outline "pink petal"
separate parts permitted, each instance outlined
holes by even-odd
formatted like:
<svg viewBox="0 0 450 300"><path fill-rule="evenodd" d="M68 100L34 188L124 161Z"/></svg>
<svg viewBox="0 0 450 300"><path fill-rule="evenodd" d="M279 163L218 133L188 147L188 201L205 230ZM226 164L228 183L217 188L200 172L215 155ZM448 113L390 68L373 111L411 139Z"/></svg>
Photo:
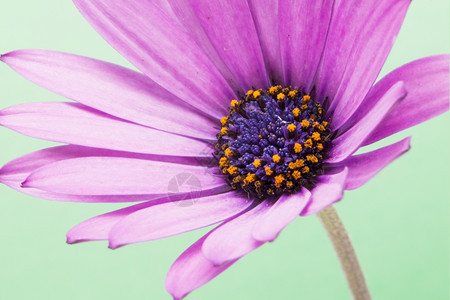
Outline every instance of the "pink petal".
<svg viewBox="0 0 450 300"><path fill-rule="evenodd" d="M237 217L225 222L216 228L206 239L203 244L202 250L205 257L213 263L213 264L218 266L241 257L265 243L254 239L252 233L254 227L264 214L269 210L271 206L269 203L263 202L254 208L242 214Z"/></svg>
<svg viewBox="0 0 450 300"><path fill-rule="evenodd" d="M120 221L129 215L141 210L154 206L161 205L165 203L172 205L172 208L180 207L192 204L194 197L196 202L198 198L224 193L225 191L229 191L229 187L225 186L201 191L197 193L190 192L179 194L161 196L153 200L131 206L94 217L84 221L70 229L67 234L67 243L77 243L86 241L103 240L107 240L111 229Z"/></svg>
<svg viewBox="0 0 450 300"><path fill-rule="evenodd" d="M213 61L221 60L227 66L241 88L245 90L252 89L251 87L266 88L268 84L268 80L263 57L257 33L250 10L246 1L237 0L217 1L175 0L169 0L175 13L181 22L191 34L196 41L206 52Z"/></svg>
<svg viewBox="0 0 450 300"><path fill-rule="evenodd" d="M331 103L328 113L334 113L331 125L333 129L338 129L352 114L356 110L375 81L392 47L404 19L410 0L369 0L365 1L353 0L336 1L333 10L333 15L321 64L317 76L316 84L319 100L329 96Z"/></svg>
<svg viewBox="0 0 450 300"><path fill-rule="evenodd" d="M312 89L314 77L318 68L325 44L333 6L333 1L308 1L281 0L279 3L279 26L281 57L284 69L284 79L287 86L299 87L308 93Z"/></svg>
<svg viewBox="0 0 450 300"><path fill-rule="evenodd" d="M347 131L343 133L332 141L329 157L326 161L329 162L338 162L343 160L356 151L364 141L385 117L393 107L399 103L405 97L406 93L403 82L398 82L391 87L381 98L372 109Z"/></svg>
<svg viewBox="0 0 450 300"><path fill-rule="evenodd" d="M179 184L177 180L181 178L198 190L222 186L224 182L222 177L211 174L208 169L202 166L185 165L145 160L114 157L86 157L65 160L46 165L34 171L24 182L22 186L36 188L47 191L58 193L86 195L116 195L139 194L161 194L169 192L178 192Z"/></svg>
<svg viewBox="0 0 450 300"><path fill-rule="evenodd" d="M362 105L361 110L365 111L370 109L376 104L370 99L373 99L372 95L382 93L388 89L394 82L403 81L407 92L407 96L398 106L393 109L382 123L375 129L371 135L364 143L365 146L395 133L418 124L443 113L449 110L449 55L439 55L424 58L411 62L393 71L378 82L369 93Z"/></svg>
<svg viewBox="0 0 450 300"><path fill-rule="evenodd" d="M379 172L397 158L409 150L411 137L408 137L398 142L382 148L369 152L352 156L341 162L336 164L333 164L331 170L337 169L338 170L347 167L348 169L348 175L346 181L345 189L348 190L359 188L375 176Z"/></svg>
<svg viewBox="0 0 450 300"><path fill-rule="evenodd" d="M180 156L210 156L212 152L207 144L203 142L119 120L87 107L76 103L49 102L31 103L14 106L0 111L0 124L25 135L47 140L78 145L124 151L142 153Z"/></svg>
<svg viewBox="0 0 450 300"><path fill-rule="evenodd" d="M278 12L279 0L249 0L248 3L252 14L265 62L269 78L272 84L273 83L284 85L283 70L280 47L279 30L279 14Z"/></svg>
<svg viewBox="0 0 450 300"><path fill-rule="evenodd" d="M120 118L144 125L170 132L201 138L214 138L217 131L216 127L218 123L210 120L147 77L137 72L112 64L85 57L58 52L41 50L18 50L1 56L1 59L17 72L29 80L47 89L83 104Z"/></svg>
<svg viewBox="0 0 450 300"><path fill-rule="evenodd" d="M231 261L220 266L216 266L205 257L202 252L202 245L204 241L209 235L208 233L191 246L178 257L171 267L166 278L166 290L173 296L175 300L179 300L187 296L189 293L207 283L214 278L230 267L236 260Z"/></svg>
<svg viewBox="0 0 450 300"><path fill-rule="evenodd" d="M94 28L120 53L140 70L157 83L181 99L204 112L219 118L227 113L226 108L230 101L236 97L229 85L217 69L200 48L190 37L186 30L176 22L159 7L150 1L103 0L99 1L85 0L75 0L75 5Z"/></svg>
<svg viewBox="0 0 450 300"><path fill-rule="evenodd" d="M55 201L77 202L94 203L110 203L133 202L147 201L161 197L164 195L152 194L128 195L79 195L67 194L55 193L33 188L23 188L22 183L26 178L26 177L18 179L10 180L0 180L0 182L13 189L24 194L29 195L35 198L38 198Z"/></svg>
<svg viewBox="0 0 450 300"><path fill-rule="evenodd" d="M23 188L21 184L33 171L45 165L58 161L74 158L98 156L107 157L116 157L133 158L154 160L191 165L198 165L203 163L201 158L172 157L168 156L160 156L140 154L77 146L73 145L64 145L40 150L20 157L9 162L0 169L0 182L1 182L18 191L32 196L49 200L83 202L129 202L150 200L154 198L161 197L161 195L150 194L132 195L74 195L53 193L31 188Z"/></svg>
<svg viewBox="0 0 450 300"><path fill-rule="evenodd" d="M284 228L298 217L300 213L308 203L310 198L311 194L307 189L304 188L298 193L290 195L284 194L272 206L258 221L253 228L253 237L259 241L273 241Z"/></svg>
<svg viewBox="0 0 450 300"><path fill-rule="evenodd" d="M311 198L309 203L301 213L300 215L303 216L314 214L338 201L342 198L343 193L346 179L348 173L348 169L344 167L344 170L338 173L332 175L328 175L320 176L317 184L311 192Z"/></svg>
<svg viewBox="0 0 450 300"><path fill-rule="evenodd" d="M252 202L239 195L232 193L226 193L197 199L188 206L180 206L169 203L159 205L140 210L124 218L113 227L109 234L110 248L117 248L129 244L159 239L197 229L215 224L231 217L243 211L250 206Z"/></svg>

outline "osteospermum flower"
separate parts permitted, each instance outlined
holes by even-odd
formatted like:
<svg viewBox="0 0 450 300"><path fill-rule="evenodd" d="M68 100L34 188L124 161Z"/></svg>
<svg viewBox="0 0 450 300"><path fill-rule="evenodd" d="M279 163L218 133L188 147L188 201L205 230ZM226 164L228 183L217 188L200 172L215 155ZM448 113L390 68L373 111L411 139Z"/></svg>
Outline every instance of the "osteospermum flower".
<svg viewBox="0 0 450 300"><path fill-rule="evenodd" d="M52 200L86 202L141 202L85 221L70 230L67 235L68 243L96 240L108 240L111 248L167 237L214 224L220 224L186 250L173 264L166 279L166 288L178 300L218 275L246 254L277 237L280 231L297 217L316 213L340 200L344 191L359 188L392 161L409 149L410 137L372 152L353 155L358 149L440 114L448 109L448 55L428 57L402 66L374 84L401 25L409 3L405 0L351 1L277 1L273 0L223 1L165 0L155 1L101 1L75 0L76 6L97 31L118 51L143 73L137 72L109 63L70 54L40 50L19 50L2 55L0 59L26 78L75 102L21 104L0 111L0 124L29 136L68 144L35 152L7 163L0 171L0 182L24 193ZM180 181L189 183L195 191L180 192L177 185Z"/></svg>

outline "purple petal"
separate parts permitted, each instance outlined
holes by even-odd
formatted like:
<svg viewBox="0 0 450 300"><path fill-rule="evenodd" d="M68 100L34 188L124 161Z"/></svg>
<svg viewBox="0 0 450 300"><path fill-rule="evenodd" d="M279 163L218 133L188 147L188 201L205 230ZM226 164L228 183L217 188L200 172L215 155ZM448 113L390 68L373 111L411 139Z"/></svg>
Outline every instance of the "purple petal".
<svg viewBox="0 0 450 300"><path fill-rule="evenodd" d="M161 8L161 10L169 16L170 16L175 20L176 20L176 16L175 16L168 0L152 0L152 2L156 5Z"/></svg>
<svg viewBox="0 0 450 300"><path fill-rule="evenodd" d="M189 293L205 284L220 274L231 266L236 260L231 261L220 266L216 266L203 256L202 247L204 240L210 235L208 233L182 253L173 264L168 272L166 279L166 290L173 296L175 300L180 300L189 294Z"/></svg>
<svg viewBox="0 0 450 300"><path fill-rule="evenodd" d="M172 134L146 127L119 120L87 107L76 103L50 102L43 103L31 103L14 106L0 111L0 124L25 135L47 140L78 145L116 150L123 151L141 153L180 156L210 156L211 152L208 145L203 142L185 137Z"/></svg>
<svg viewBox="0 0 450 300"><path fill-rule="evenodd" d="M318 177L318 183L311 192L311 198L309 203L301 213L300 215L303 216L314 214L338 201L342 198L343 193L346 179L348 173L348 169L344 168L341 172L331 175L326 175Z"/></svg>
<svg viewBox="0 0 450 300"><path fill-rule="evenodd" d="M285 85L283 77L283 68L281 58L279 34L279 27L278 0L248 0L248 4L254 20L256 29L266 65L269 78L272 83L280 84L284 86Z"/></svg>
<svg viewBox="0 0 450 300"><path fill-rule="evenodd" d="M217 61L217 55L229 69L241 88L245 90L252 89L251 87L266 88L268 84L268 80L263 57L257 33L250 10L246 1L237 0L219 1L172 0L170 0L172 6L175 13L181 22L193 36L196 41L208 54L212 60ZM216 53L213 52L213 47Z"/></svg>
<svg viewBox="0 0 450 300"><path fill-rule="evenodd" d="M329 157L326 161L329 162L338 162L343 160L355 152L364 141L385 117L393 107L403 100L406 95L403 82L398 82L393 85L380 99L372 109L368 112L352 127L332 141Z"/></svg>
<svg viewBox="0 0 450 300"><path fill-rule="evenodd" d="M439 55L420 59L407 64L393 71L378 82L371 90L360 108L363 111L368 111L376 104L371 100L377 98L372 95L378 95L384 92L394 83L398 81L403 81L407 92L407 96L385 119L374 131L364 143L365 146L395 133L418 124L445 112L449 110L449 55Z"/></svg>
<svg viewBox="0 0 450 300"><path fill-rule="evenodd" d="M338 129L352 114L356 110L375 81L391 49L405 16L410 0L375 0L361 1L356 0L352 1L337 1L334 6L333 15L322 61L317 76L316 84L319 100L328 97L331 102L328 112L333 114L331 125L333 129Z"/></svg>
<svg viewBox="0 0 450 300"><path fill-rule="evenodd" d="M17 72L29 80L45 88L68 98L117 117L137 123L166 131L201 138L214 138L217 131L215 127L219 121L214 122L198 112L195 108L191 107L145 76L137 72L112 64L80 56L51 51L39 50L18 50L1 56L1 59Z"/></svg>
<svg viewBox="0 0 450 300"><path fill-rule="evenodd" d="M155 194L127 195L74 195L53 193L31 188L22 188L22 182L35 170L45 165L58 161L75 158L97 156L148 159L193 165L198 165L199 160L194 158L170 157L165 157L114 151L70 145L66 145L40 150L15 159L3 166L0 170L0 182L18 191L32 196L49 200L81 202L130 202L150 200L162 196Z"/></svg>
<svg viewBox="0 0 450 300"><path fill-rule="evenodd" d="M241 196L233 193L227 193L196 199L187 206L182 206L169 203L159 205L144 209L129 215L116 224L109 233L110 248L117 248L129 244L159 239L212 225L232 217L248 208L252 202Z"/></svg>
<svg viewBox="0 0 450 300"><path fill-rule="evenodd" d="M224 187L215 188L201 191L197 193L190 192L173 195L165 195L148 202L138 204L114 211L101 215L92 218L84 221L70 229L67 234L67 243L75 243L98 240L107 240L111 229L120 221L129 215L141 210L167 203L171 205L174 210L178 206L190 204L193 198L197 199L202 197L206 197L223 193L230 189L224 186Z"/></svg>
<svg viewBox="0 0 450 300"><path fill-rule="evenodd" d="M290 86L303 88L305 92L309 93L313 85L313 81L323 52L332 12L333 1L305 1L283 0L279 2L279 25L281 56L284 69L284 77L286 86Z"/></svg>
<svg viewBox="0 0 450 300"><path fill-rule="evenodd" d="M226 108L230 100L236 97L229 85L217 69L200 48L190 37L184 28L151 1L131 1L120 0L108 1L74 0L76 6L93 27L119 52L140 70L157 83L181 99L204 112L219 118L227 113Z"/></svg>
<svg viewBox="0 0 450 300"><path fill-rule="evenodd" d="M409 150L411 137L408 137L398 142L382 148L369 152L349 157L345 160L339 163L332 165L330 170L338 170L347 167L348 171L345 187L346 190L350 190L358 188L363 185L394 160Z"/></svg>
<svg viewBox="0 0 450 300"><path fill-rule="evenodd" d="M18 179L1 181L0 182L17 191L31 196L37 198L55 201L77 202L94 203L110 203L133 202L147 201L161 197L163 195L153 194L129 195L79 195L63 194L44 191L39 189L31 188L23 188L22 183L26 178L26 177Z"/></svg>
<svg viewBox="0 0 450 300"><path fill-rule="evenodd" d="M254 208L218 226L206 239L203 244L202 250L205 257L213 263L213 264L218 266L241 257L265 243L254 239L252 233L254 227L264 214L270 209L271 205L265 202L263 202Z"/></svg>
<svg viewBox="0 0 450 300"><path fill-rule="evenodd" d="M139 194L161 194L169 192L178 192L179 185L178 180L183 180L199 189L222 186L224 182L222 177L214 175L206 168L202 166L185 165L138 159L111 157L86 157L65 160L46 165L34 171L23 183L23 187L30 187L52 192L59 193L85 195L116 195Z"/></svg>
<svg viewBox="0 0 450 300"><path fill-rule="evenodd" d="M301 192L290 195L282 195L272 206L260 219L255 225L253 229L253 237L259 241L273 241L284 228L298 217L300 213L308 203L310 198L311 194L307 189L303 188Z"/></svg>

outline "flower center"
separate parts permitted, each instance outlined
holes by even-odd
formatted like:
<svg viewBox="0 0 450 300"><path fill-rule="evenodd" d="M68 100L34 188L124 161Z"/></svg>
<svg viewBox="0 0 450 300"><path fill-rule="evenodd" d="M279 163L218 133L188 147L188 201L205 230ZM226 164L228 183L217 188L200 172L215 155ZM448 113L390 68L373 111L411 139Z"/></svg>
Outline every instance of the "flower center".
<svg viewBox="0 0 450 300"><path fill-rule="evenodd" d="M222 128L217 136L217 140L215 156L218 160L220 170L227 175L227 180L233 189L241 189L250 195L261 200L271 197L277 197L284 193L296 193L301 187L312 188L316 181L316 177L322 173L322 162L326 154L330 132L328 128L328 122L323 120L323 107L308 95L298 90L273 86L267 90L249 90L241 100L232 100L229 115L221 119Z"/></svg>

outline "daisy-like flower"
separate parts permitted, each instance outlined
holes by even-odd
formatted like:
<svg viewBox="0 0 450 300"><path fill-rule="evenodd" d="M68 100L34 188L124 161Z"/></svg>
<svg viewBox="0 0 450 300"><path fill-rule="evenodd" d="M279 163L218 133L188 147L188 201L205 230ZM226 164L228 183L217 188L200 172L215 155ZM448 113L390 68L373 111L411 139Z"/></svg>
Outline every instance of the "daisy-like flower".
<svg viewBox="0 0 450 300"><path fill-rule="evenodd" d="M89 219L73 227L66 236L69 243L107 239L111 248L163 238L215 224L219 225L187 249L175 262L167 275L166 288L178 300L218 275L248 253L277 237L281 230L299 216L315 214L340 200L344 191L359 188L391 162L409 149L409 138L370 152L354 155L358 149L436 116L449 109L449 55L427 57L402 66L374 84L399 30L410 1L405 0L323 1L230 0L226 1L162 0L155 1L91 0L74 0L76 6L98 32L142 73L109 63L66 53L40 50L20 50L1 55L1 60L30 81L76 102L55 102L23 104L0 110L0 124L28 136L68 144L38 151L12 161L0 170L0 182L24 193L51 200L85 202L140 202L128 207ZM192 184L194 191L180 192L177 185L180 181Z"/></svg>

